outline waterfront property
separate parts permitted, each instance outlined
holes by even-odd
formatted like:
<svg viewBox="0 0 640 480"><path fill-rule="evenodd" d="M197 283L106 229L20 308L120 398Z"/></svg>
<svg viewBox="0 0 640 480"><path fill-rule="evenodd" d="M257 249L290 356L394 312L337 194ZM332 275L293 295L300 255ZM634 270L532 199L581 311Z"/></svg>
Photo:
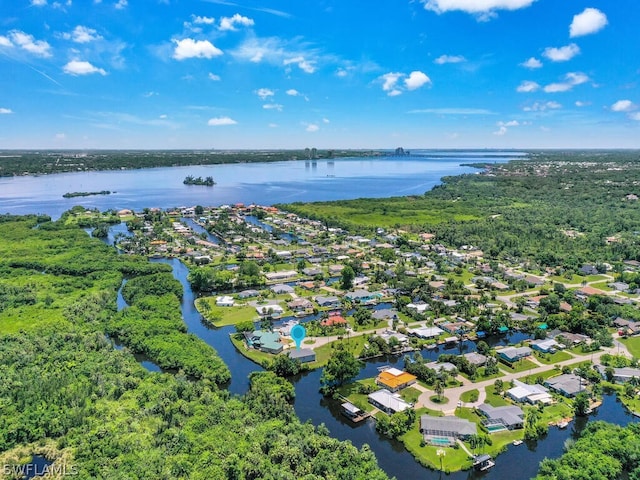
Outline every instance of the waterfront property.
<svg viewBox="0 0 640 480"><path fill-rule="evenodd" d="M315 300L319 307L324 308L335 308L340 306L341 304L340 298L336 296L315 296Z"/></svg>
<svg viewBox="0 0 640 480"><path fill-rule="evenodd" d="M483 423L490 433L494 433L498 431L523 428L524 420L524 412L519 406L508 406L494 407L485 403L477 407L477 410L485 417Z"/></svg>
<svg viewBox="0 0 640 480"><path fill-rule="evenodd" d="M412 407L410 404L403 400L399 394L395 394L386 389L382 389L368 395L368 401L377 408L386 413L391 414L403 411Z"/></svg>
<svg viewBox="0 0 640 480"><path fill-rule="evenodd" d="M257 330L253 332L245 332L244 335L247 345L256 349L268 353L277 354L283 351L283 345L280 341L280 334L276 332L270 332L261 330Z"/></svg>
<svg viewBox="0 0 640 480"><path fill-rule="evenodd" d="M457 439L465 440L477 434L477 425L467 420L452 416L438 417L423 414L420 418L420 432L423 434L425 443L427 443L438 446L443 446L454 445Z"/></svg>
<svg viewBox="0 0 640 480"><path fill-rule="evenodd" d="M417 381L417 377L413 375L395 368L389 368L380 372L380 373L375 380L378 385L387 389L392 392L396 392L413 384Z"/></svg>
<svg viewBox="0 0 640 480"><path fill-rule="evenodd" d="M234 299L230 296L218 296L216 299L216 306L229 307L233 307L234 305Z"/></svg>
<svg viewBox="0 0 640 480"><path fill-rule="evenodd" d="M358 422L368 417L368 414L356 406L349 402L345 402L341 404L342 414L354 422Z"/></svg>
<svg viewBox="0 0 640 480"><path fill-rule="evenodd" d="M549 378L545 381L544 385L566 397L572 398L585 389L586 385L586 381L577 375L570 373L572 374L564 374Z"/></svg>
<svg viewBox="0 0 640 480"><path fill-rule="evenodd" d="M640 369L631 367L622 367L618 368L612 368L612 381L616 383L625 383L629 381L634 378L636 378L636 380L640 380ZM596 367L600 373L604 377L602 378L607 378L606 372L607 368L602 365L597 365Z"/></svg>
<svg viewBox="0 0 640 480"><path fill-rule="evenodd" d="M301 363L305 363L314 362L316 359L316 355L314 349L304 348L299 349L294 349L289 351L289 357L292 359L297 360Z"/></svg>
<svg viewBox="0 0 640 480"><path fill-rule="evenodd" d="M497 352L500 359L510 364L529 356L533 353L531 348L527 347L506 347Z"/></svg>
<svg viewBox="0 0 640 480"><path fill-rule="evenodd" d="M532 404L540 403L545 405L552 403L552 396L544 386L537 384L530 385L514 379L513 382L515 386L506 392L506 396L517 402L522 403L526 402Z"/></svg>
<svg viewBox="0 0 640 480"><path fill-rule="evenodd" d="M423 327L416 328L408 329L409 334L415 336L419 338L425 339L436 338L440 336L444 331L438 327L428 327Z"/></svg>

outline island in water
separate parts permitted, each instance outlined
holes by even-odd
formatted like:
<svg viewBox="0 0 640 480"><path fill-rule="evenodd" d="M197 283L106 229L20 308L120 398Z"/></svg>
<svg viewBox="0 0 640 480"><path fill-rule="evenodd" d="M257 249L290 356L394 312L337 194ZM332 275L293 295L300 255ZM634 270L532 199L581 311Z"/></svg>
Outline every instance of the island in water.
<svg viewBox="0 0 640 480"><path fill-rule="evenodd" d="M216 183L210 175L204 178L200 176L196 177L190 175L184 178L183 184L188 185L197 185L208 186L210 187L215 185Z"/></svg>
<svg viewBox="0 0 640 480"><path fill-rule="evenodd" d="M88 192L68 192L64 194L63 193L63 198L67 198L82 197L100 195L108 195L112 193L111 191L107 190L102 190L104 191Z"/></svg>

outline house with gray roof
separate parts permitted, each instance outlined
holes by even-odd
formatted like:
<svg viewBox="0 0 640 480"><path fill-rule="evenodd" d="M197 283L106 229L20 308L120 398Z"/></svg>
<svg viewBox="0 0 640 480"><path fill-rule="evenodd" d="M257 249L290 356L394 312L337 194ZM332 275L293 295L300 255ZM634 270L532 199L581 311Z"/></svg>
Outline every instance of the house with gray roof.
<svg viewBox="0 0 640 480"><path fill-rule="evenodd" d="M465 354L464 353L463 357L466 358L469 363L478 367L485 365L487 358L486 356L481 354L477 352L470 352Z"/></svg>
<svg viewBox="0 0 640 480"><path fill-rule="evenodd" d="M316 355L313 349L305 348L297 349L290 350L288 355L292 359L297 360L301 363L305 363L314 362L316 359Z"/></svg>
<svg viewBox="0 0 640 480"><path fill-rule="evenodd" d="M612 380L617 383L624 383L629 381L633 378L640 380L640 368L625 367L620 368L613 368L613 376ZM596 367L602 376L606 379L606 367L602 365L597 365Z"/></svg>
<svg viewBox="0 0 640 480"><path fill-rule="evenodd" d="M267 353L276 354L282 352L283 346L280 342L280 334L276 332L272 332L260 330L256 330L256 331L244 333L245 340L249 346Z"/></svg>
<svg viewBox="0 0 640 480"><path fill-rule="evenodd" d="M509 363L512 363L528 356L532 355L532 350L528 347L506 347L498 352L499 357L503 360Z"/></svg>
<svg viewBox="0 0 640 480"><path fill-rule="evenodd" d="M336 296L316 296L315 299L316 303L321 307L328 308L332 308L339 307L341 304L340 298Z"/></svg>
<svg viewBox="0 0 640 480"><path fill-rule="evenodd" d="M514 379L513 381L514 387L506 391L506 396L517 402L522 403L526 402L532 404L541 403L546 405L552 403L552 396L544 386L537 384L526 384L520 381Z"/></svg>
<svg viewBox="0 0 640 480"><path fill-rule="evenodd" d="M545 381L544 385L564 396L572 398L585 389L587 383L584 379L572 373L570 374L564 374L549 378Z"/></svg>
<svg viewBox="0 0 640 480"><path fill-rule="evenodd" d="M488 428L490 433L504 429L512 430L514 429L523 428L524 422L524 412L519 406L508 406L494 407L485 403L476 408L485 418L482 423Z"/></svg>
<svg viewBox="0 0 640 480"><path fill-rule="evenodd" d="M423 435L426 443L432 443L432 440L437 439L436 445L441 446L445 438L448 439L451 445L455 444L457 439L465 440L472 436L477 434L477 425L471 421L452 416L437 417L423 414L420 418L420 431Z"/></svg>

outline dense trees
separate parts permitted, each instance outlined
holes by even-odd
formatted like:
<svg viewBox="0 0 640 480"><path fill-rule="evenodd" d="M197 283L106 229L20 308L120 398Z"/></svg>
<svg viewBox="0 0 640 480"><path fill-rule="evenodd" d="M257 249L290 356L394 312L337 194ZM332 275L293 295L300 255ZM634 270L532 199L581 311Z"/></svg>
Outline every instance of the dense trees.
<svg viewBox="0 0 640 480"><path fill-rule="evenodd" d="M601 422L590 422L578 440L570 446L562 457L556 460L546 459L541 462L537 480L603 480L623 478L630 478L635 480L640 478L640 468L637 461L640 456L640 426L636 423L631 423L626 428Z"/></svg>
<svg viewBox="0 0 640 480"><path fill-rule="evenodd" d="M294 392L292 384L270 372L253 373L247 397L233 397L217 386L229 372L211 348L196 337L187 335L179 313L178 284L158 267L148 268L146 260L134 257L123 260L113 251L83 232L57 226L33 229L34 219L12 219L0 229L0 296L3 308L0 312L0 450L4 451L46 440L72 463L80 478L287 479L386 479L370 450L329 438L326 429L298 422L292 407ZM176 370L174 374L148 373L127 350L116 350L102 329L119 336L132 349L146 353L161 365ZM138 273L122 291L132 305L116 313L115 294L122 282L122 266L126 264L129 271ZM87 255L95 252L94 272L81 275L81 268L56 268L75 256ZM13 266L20 260L49 266L46 273L22 266Z"/></svg>
<svg viewBox="0 0 640 480"><path fill-rule="evenodd" d="M363 364L360 360L356 359L350 351L339 345L337 349L329 360L323 371L320 381L323 393L328 394L333 393L335 389L352 379L358 374Z"/></svg>

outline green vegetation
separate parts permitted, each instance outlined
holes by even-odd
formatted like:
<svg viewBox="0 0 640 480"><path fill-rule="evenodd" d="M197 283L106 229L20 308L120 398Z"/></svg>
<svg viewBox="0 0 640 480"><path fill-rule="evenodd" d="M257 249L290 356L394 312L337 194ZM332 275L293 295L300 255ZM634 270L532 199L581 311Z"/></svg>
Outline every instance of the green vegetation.
<svg viewBox="0 0 640 480"><path fill-rule="evenodd" d="M37 229L38 217L0 216L0 364L2 368L0 423L0 449L8 462L25 461L35 452L74 468L80 478L188 478L192 479L235 478L386 479L370 450L332 439L325 428L299 423L292 408L293 385L271 372L252 373L250 391L245 397L232 397L216 385L228 378L228 370L208 345L187 333L179 315L179 284L169 275L167 265L151 264L142 257L122 256L76 227L65 225L65 219L52 224L44 219ZM145 352L157 363L176 370L176 374L146 372L127 350L115 350L105 331L116 333L133 350ZM116 313L116 292L125 276L129 279L122 293L132 305Z"/></svg>
<svg viewBox="0 0 640 480"><path fill-rule="evenodd" d="M111 191L107 190L102 190L104 191L86 192L70 192L63 194L63 198L67 198L82 197L100 195L108 195L112 193Z"/></svg>
<svg viewBox="0 0 640 480"><path fill-rule="evenodd" d="M200 176L196 177L189 175L183 180L183 184L188 185L195 185L206 186L213 187L216 183L210 175L205 178Z"/></svg>
<svg viewBox="0 0 640 480"><path fill-rule="evenodd" d="M380 155L379 152L368 150L318 150L314 149L300 150L246 151L116 151L83 152L84 156L70 155L56 151L12 151L7 155L3 155L0 164L0 176L8 176L28 174L47 174L68 172L129 169L197 165L210 165L234 163L274 162L307 159L327 159L345 157L363 157Z"/></svg>
<svg viewBox="0 0 640 480"><path fill-rule="evenodd" d="M603 422L591 422L576 442L569 445L565 454L557 460L546 459L541 462L537 480L603 480L623 478L637 479L640 474L640 468L636 460L640 450L640 429L637 423L631 423L625 428Z"/></svg>

